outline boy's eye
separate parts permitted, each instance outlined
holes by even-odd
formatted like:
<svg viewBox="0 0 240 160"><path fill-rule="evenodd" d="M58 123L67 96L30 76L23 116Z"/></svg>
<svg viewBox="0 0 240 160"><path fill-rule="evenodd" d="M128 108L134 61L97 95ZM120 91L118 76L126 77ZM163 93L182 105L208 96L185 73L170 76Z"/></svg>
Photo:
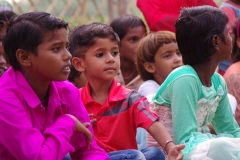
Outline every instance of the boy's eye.
<svg viewBox="0 0 240 160"><path fill-rule="evenodd" d="M166 54L162 57L165 58L171 57L170 56L170 54Z"/></svg>
<svg viewBox="0 0 240 160"><path fill-rule="evenodd" d="M54 52L59 52L61 48L62 47L56 47L54 48L53 49Z"/></svg>
<svg viewBox="0 0 240 160"><path fill-rule="evenodd" d="M103 55L103 53L100 53L96 54L96 57L102 57Z"/></svg>
<svg viewBox="0 0 240 160"><path fill-rule="evenodd" d="M130 42L134 42L137 41L137 38L133 37L131 39L130 37Z"/></svg>
<svg viewBox="0 0 240 160"><path fill-rule="evenodd" d="M177 55L181 55L181 52L179 51L178 50Z"/></svg>
<svg viewBox="0 0 240 160"><path fill-rule="evenodd" d="M118 54L118 52L112 52L113 57L114 56L117 56Z"/></svg>

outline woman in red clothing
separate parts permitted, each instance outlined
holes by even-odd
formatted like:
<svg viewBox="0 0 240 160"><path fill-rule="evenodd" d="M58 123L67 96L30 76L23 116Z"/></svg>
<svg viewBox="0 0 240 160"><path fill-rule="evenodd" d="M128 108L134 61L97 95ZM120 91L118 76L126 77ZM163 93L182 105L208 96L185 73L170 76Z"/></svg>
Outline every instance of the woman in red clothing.
<svg viewBox="0 0 240 160"><path fill-rule="evenodd" d="M175 32L175 23L180 13L180 9L184 7L188 7L206 5L210 5L216 7L218 7L214 1L212 0L137 0L137 7L140 9L144 16L148 25L149 29L152 31L168 30L174 32Z"/></svg>

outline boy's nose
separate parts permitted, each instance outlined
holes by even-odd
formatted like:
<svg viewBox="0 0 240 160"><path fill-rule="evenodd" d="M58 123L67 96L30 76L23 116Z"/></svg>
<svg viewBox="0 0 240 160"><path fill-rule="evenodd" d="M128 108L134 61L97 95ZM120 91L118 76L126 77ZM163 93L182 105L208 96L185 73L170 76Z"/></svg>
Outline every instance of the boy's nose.
<svg viewBox="0 0 240 160"><path fill-rule="evenodd" d="M176 54L175 57L175 63L182 63L182 56Z"/></svg>
<svg viewBox="0 0 240 160"><path fill-rule="evenodd" d="M114 58L112 54L113 53L109 53L107 56L107 61L110 62L114 62Z"/></svg>
<svg viewBox="0 0 240 160"><path fill-rule="evenodd" d="M68 50L66 48L65 56L63 57L67 60L71 59L72 57L72 56Z"/></svg>

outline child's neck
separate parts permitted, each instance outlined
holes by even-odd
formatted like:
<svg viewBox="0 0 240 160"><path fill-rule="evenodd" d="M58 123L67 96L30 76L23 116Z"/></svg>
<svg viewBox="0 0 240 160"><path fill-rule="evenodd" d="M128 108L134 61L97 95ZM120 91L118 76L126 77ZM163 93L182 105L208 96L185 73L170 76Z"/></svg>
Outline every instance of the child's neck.
<svg viewBox="0 0 240 160"><path fill-rule="evenodd" d="M44 100L44 104L46 105L47 104L46 100L47 100L49 95L48 94L48 89L50 82L44 82L42 81L38 78L36 78L27 72L22 71L22 73L25 78L31 87L38 97L40 101Z"/></svg>
<svg viewBox="0 0 240 160"><path fill-rule="evenodd" d="M127 84L138 75L138 74L135 63L133 63L129 61L123 62L123 64L121 60L121 67L120 65L122 75L124 80L125 84Z"/></svg>
<svg viewBox="0 0 240 160"><path fill-rule="evenodd" d="M217 66L217 64L213 64L210 60L209 62L206 62L201 64L195 65L191 65L194 69L198 75L200 80L201 80L202 84L203 85L207 87L211 87L212 86L211 79L211 78L215 71Z"/></svg>
<svg viewBox="0 0 240 160"><path fill-rule="evenodd" d="M104 104L104 103L108 97L109 95L110 90L113 80L103 83L100 83L95 81L94 83L94 81L90 82L88 81L90 85L90 92L91 96L94 101L99 103L100 104Z"/></svg>

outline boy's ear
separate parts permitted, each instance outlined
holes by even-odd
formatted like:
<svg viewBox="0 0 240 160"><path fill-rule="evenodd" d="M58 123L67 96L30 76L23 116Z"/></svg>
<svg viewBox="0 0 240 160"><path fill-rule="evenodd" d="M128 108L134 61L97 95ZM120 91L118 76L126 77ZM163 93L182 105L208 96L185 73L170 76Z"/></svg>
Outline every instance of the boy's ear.
<svg viewBox="0 0 240 160"><path fill-rule="evenodd" d="M18 49L16 52L16 57L21 65L27 67L31 66L31 60L29 54L31 54L31 53L26 51L22 49Z"/></svg>
<svg viewBox="0 0 240 160"><path fill-rule="evenodd" d="M153 63L151 62L145 62L144 65L144 67L146 70L147 71L150 73L154 73L155 71L155 67Z"/></svg>
<svg viewBox="0 0 240 160"><path fill-rule="evenodd" d="M220 38L219 36L215 35L214 35L212 39L212 42L215 49L219 50L219 42L218 42Z"/></svg>
<svg viewBox="0 0 240 160"><path fill-rule="evenodd" d="M77 70L80 72L84 72L85 71L85 67L84 62L82 58L75 57L73 58L72 59L72 64L75 68Z"/></svg>

